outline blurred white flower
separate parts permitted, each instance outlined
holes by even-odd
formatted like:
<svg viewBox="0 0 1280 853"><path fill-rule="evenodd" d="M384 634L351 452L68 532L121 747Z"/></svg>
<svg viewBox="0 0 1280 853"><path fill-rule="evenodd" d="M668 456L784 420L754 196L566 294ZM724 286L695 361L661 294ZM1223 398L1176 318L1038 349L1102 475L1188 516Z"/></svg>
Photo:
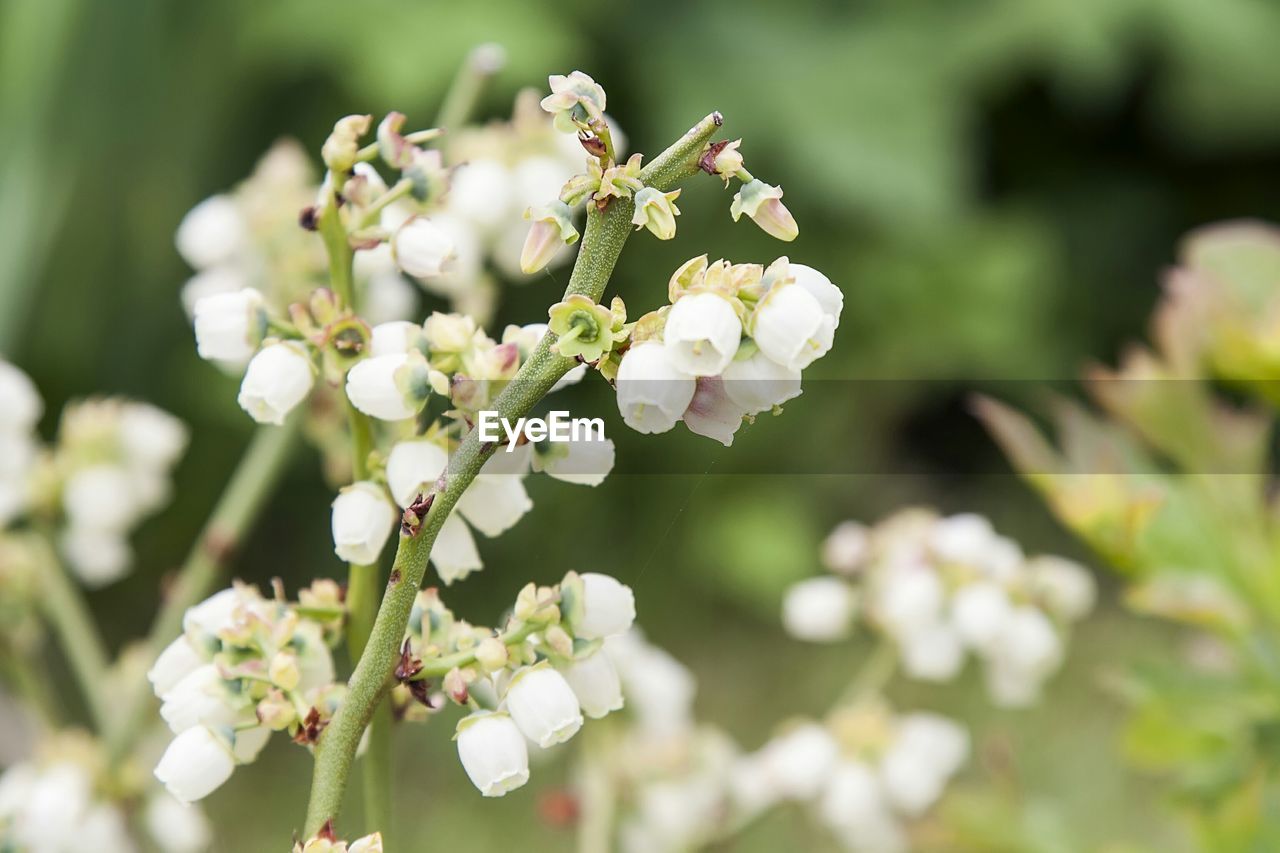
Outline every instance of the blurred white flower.
<svg viewBox="0 0 1280 853"><path fill-rule="evenodd" d="M155 769L155 776L178 801L189 804L203 798L226 782L231 776L236 764L230 745L207 727L199 726L184 730L169 745Z"/></svg>
<svg viewBox="0 0 1280 853"><path fill-rule="evenodd" d="M782 619L784 627L791 636L811 642L831 642L845 638L850 633L857 606L857 598L853 589L842 580L830 576L810 578L794 584L786 591L782 608Z"/></svg>
<svg viewBox="0 0 1280 853"><path fill-rule="evenodd" d="M582 711L586 716L597 719L622 708L624 703L619 675L609 657L600 649L584 657L573 661L563 669L563 674L579 701Z"/></svg>
<svg viewBox="0 0 1280 853"><path fill-rule="evenodd" d="M202 269L231 260L244 250L250 239L249 227L235 200L228 195L214 195L200 202L183 217L176 232L175 241L179 253L193 268Z"/></svg>

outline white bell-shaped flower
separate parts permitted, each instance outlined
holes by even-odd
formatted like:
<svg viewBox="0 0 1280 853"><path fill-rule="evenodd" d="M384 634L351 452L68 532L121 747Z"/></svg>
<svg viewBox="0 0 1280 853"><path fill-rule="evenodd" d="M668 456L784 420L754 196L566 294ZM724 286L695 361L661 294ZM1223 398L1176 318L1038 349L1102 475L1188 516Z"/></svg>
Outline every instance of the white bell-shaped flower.
<svg viewBox="0 0 1280 853"><path fill-rule="evenodd" d="M457 509L470 524L486 536L495 538L516 524L533 506L520 476L506 473L489 473L508 461L504 457L509 454L500 453L491 458L459 499Z"/></svg>
<svg viewBox="0 0 1280 853"><path fill-rule="evenodd" d="M189 437L188 430L181 420L153 405L137 402L130 402L122 405L119 416L118 434L121 446L129 464L151 471L166 471L175 464L187 447Z"/></svg>
<svg viewBox="0 0 1280 853"><path fill-rule="evenodd" d="M254 288L245 288L235 292L206 296L196 303L194 311L194 325L198 355L204 359L238 365L248 363L266 331L266 317L263 307L263 296Z"/></svg>
<svg viewBox="0 0 1280 853"><path fill-rule="evenodd" d="M428 279L441 275L450 261L456 257L455 241L445 228L424 217L415 217L405 222L396 232L391 242L396 262L402 271L417 278Z"/></svg>
<svg viewBox="0 0 1280 853"><path fill-rule="evenodd" d="M584 437L566 442L547 443L544 450L541 446L532 461L533 469L565 482L580 485L599 486L614 467L616 454L614 442L610 439L588 438Z"/></svg>
<svg viewBox="0 0 1280 853"><path fill-rule="evenodd" d="M791 370L802 370L829 350L834 338L834 320L824 312L820 303L809 291L795 283L779 283L770 288L752 313L750 329L752 338L768 358Z"/></svg>
<svg viewBox="0 0 1280 853"><path fill-rule="evenodd" d="M280 342L263 347L252 359L246 370L238 397L238 403L256 422L267 424L283 425L286 416L307 397L314 383L315 372L305 346L295 342Z"/></svg>
<svg viewBox="0 0 1280 853"><path fill-rule="evenodd" d="M695 378L678 368L664 345L653 341L646 341L632 346L623 357L619 367L616 384L618 408L627 425L641 433L659 433L668 431L679 421L692 399L696 389Z"/></svg>
<svg viewBox="0 0 1280 853"><path fill-rule="evenodd" d="M418 495L429 491L448 465L448 453L437 444L425 439L413 439L396 443L387 458L386 471L389 488L396 503L402 507L408 507Z"/></svg>
<svg viewBox="0 0 1280 853"><path fill-rule="evenodd" d="M184 677L164 694L160 714L175 735L195 726L207 726L213 728L233 726L244 718L243 711L232 704L234 698L227 684L213 663L202 665Z"/></svg>
<svg viewBox="0 0 1280 853"><path fill-rule="evenodd" d="M727 395L724 382L717 376L706 376L697 378L695 393L682 417L687 428L692 432L718 441L727 447L732 445L736 432L744 422L747 412Z"/></svg>
<svg viewBox="0 0 1280 853"><path fill-rule="evenodd" d="M197 726L184 731L171 742L155 768L155 776L178 801L188 803L202 799L227 781L234 770L236 762L230 747L222 738L207 727Z"/></svg>
<svg viewBox="0 0 1280 853"><path fill-rule="evenodd" d="M158 697L168 693L183 679L207 662L187 638L184 634L171 642L160 654L146 675Z"/></svg>
<svg viewBox="0 0 1280 853"><path fill-rule="evenodd" d="M176 232L175 243L179 253L193 268L202 269L232 260L246 249L250 241L250 229L236 201L228 195L215 195L201 201L183 217Z"/></svg>
<svg viewBox="0 0 1280 853"><path fill-rule="evenodd" d="M575 627L575 636L585 639L601 639L622 634L629 630L634 622L636 614L634 595L631 588L611 576L599 573L583 573L581 577L584 601L581 620Z"/></svg>
<svg viewBox="0 0 1280 853"><path fill-rule="evenodd" d="M459 759L472 783L485 797L499 797L525 784L529 779L528 750L524 736L509 715L504 713L478 712L463 719L458 725L456 737Z"/></svg>
<svg viewBox="0 0 1280 853"><path fill-rule="evenodd" d="M791 263L787 266L794 279L794 283L802 287L815 297L825 314L831 318L833 329L838 328L844 300L842 291L826 275L815 269L803 264Z"/></svg>
<svg viewBox="0 0 1280 853"><path fill-rule="evenodd" d="M361 481L344 488L333 501L331 524L336 554L342 559L351 564L366 565L376 562L395 525L398 514L381 487L372 482Z"/></svg>
<svg viewBox="0 0 1280 853"><path fill-rule="evenodd" d="M839 746L827 729L816 723L805 723L777 737L765 747L766 761L780 793L783 797L795 800L812 800L826 785L839 757Z"/></svg>
<svg viewBox="0 0 1280 853"><path fill-rule="evenodd" d="M370 352L373 357L408 353L412 349L417 349L425 343L425 332L420 324L402 320L396 320L377 324L371 329L370 344Z"/></svg>
<svg viewBox="0 0 1280 853"><path fill-rule="evenodd" d="M583 719L578 699L563 675L546 665L539 664L517 671L507 689L504 700L505 708L521 732L530 740L543 748L567 741L582 727Z"/></svg>
<svg viewBox="0 0 1280 853"><path fill-rule="evenodd" d="M729 301L718 294L703 292L684 295L675 302L668 314L663 331L663 341L672 362L678 370L693 376L719 376L737 353L742 334L741 322Z"/></svg>
<svg viewBox="0 0 1280 853"><path fill-rule="evenodd" d="M820 576L794 583L787 591L783 600L782 619L784 627L791 636L811 642L833 642L847 637L851 629L857 605L856 594L849 584L836 577Z"/></svg>
<svg viewBox="0 0 1280 853"><path fill-rule="evenodd" d="M433 544L429 557L439 576L446 586L484 567L468 525L457 515L451 514L443 523Z"/></svg>
<svg viewBox="0 0 1280 853"><path fill-rule="evenodd" d="M575 660L563 669L563 674L578 699L583 713L594 719L599 719L623 707L624 703L620 679L617 670L607 655L600 649L583 658Z"/></svg>
<svg viewBox="0 0 1280 853"><path fill-rule="evenodd" d="M797 369L792 369L772 360L757 346L748 358L736 358L728 364L721 376L726 394L748 414L756 414L767 411L801 395L801 372Z"/></svg>
<svg viewBox="0 0 1280 853"><path fill-rule="evenodd" d="M429 370L425 361L416 353L399 352L365 359L355 364L348 372L346 382L346 393L352 404L364 414L384 421L398 421L414 417L422 408L430 392Z"/></svg>

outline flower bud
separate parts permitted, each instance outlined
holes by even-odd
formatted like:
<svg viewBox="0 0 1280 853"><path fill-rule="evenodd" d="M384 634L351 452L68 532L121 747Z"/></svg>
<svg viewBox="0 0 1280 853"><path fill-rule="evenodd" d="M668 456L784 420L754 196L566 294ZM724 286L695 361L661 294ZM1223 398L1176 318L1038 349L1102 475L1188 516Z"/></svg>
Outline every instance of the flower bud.
<svg viewBox="0 0 1280 853"><path fill-rule="evenodd" d="M588 125L594 120L602 120L606 102L605 90L585 73L576 70L568 75L550 75L548 81L552 94L542 98L541 107L545 111L554 115L554 127L562 133L577 133L581 127Z"/></svg>
<svg viewBox="0 0 1280 853"><path fill-rule="evenodd" d="M375 563L395 525L397 513L381 488L372 482L362 481L342 489L332 506L332 531L336 554L346 562L358 565L366 565Z"/></svg>
<svg viewBox="0 0 1280 853"><path fill-rule="evenodd" d="M645 227L660 240L670 240L676 235L676 217L681 213L674 203L681 193L680 189L665 193L653 187L645 187L637 192L634 199L635 209L631 220L638 230Z"/></svg>
<svg viewBox="0 0 1280 853"><path fill-rule="evenodd" d="M246 288L236 292L205 296L195 304L194 322L198 353L201 358L233 364L245 364L251 358L266 331L266 318L261 294L256 289Z"/></svg>
<svg viewBox="0 0 1280 853"><path fill-rule="evenodd" d="M561 674L544 663L524 668L516 673L506 691L505 707L518 728L527 738L543 748L567 741L581 728L583 720L578 700L569 684Z"/></svg>
<svg viewBox="0 0 1280 853"><path fill-rule="evenodd" d="M571 245L578 240L579 234L572 220L573 213L570 207L562 201L554 200L546 205L528 208L524 214L524 219L529 220L531 225L522 249L520 259L520 270L526 274L533 274L545 267L558 253L563 246Z"/></svg>
<svg viewBox="0 0 1280 853"><path fill-rule="evenodd" d="M0 432L23 432L33 430L43 411L43 403L33 382L25 373L10 363L0 360Z"/></svg>
<svg viewBox="0 0 1280 853"><path fill-rule="evenodd" d="M407 353L381 355L363 360L354 365L347 374L346 393L355 408L369 416L388 421L406 420L421 411L432 389L431 372L425 359L419 351Z"/></svg>
<svg viewBox="0 0 1280 853"><path fill-rule="evenodd" d="M830 317L824 313L820 303L808 290L794 283L780 282L770 288L750 316L749 331L762 352L773 361L793 371L802 370L829 350L833 342L834 324Z"/></svg>
<svg viewBox="0 0 1280 853"><path fill-rule="evenodd" d="M229 747L220 737L203 725L184 730L171 742L155 768L155 776L175 798L184 803L190 803L202 799L224 783L231 775L235 766L235 760Z"/></svg>
<svg viewBox="0 0 1280 853"><path fill-rule="evenodd" d="M704 292L681 296L670 309L663 332L664 343L676 368L692 376L718 376L731 362L738 349L742 334L741 322L731 303L720 295Z"/></svg>
<svg viewBox="0 0 1280 853"><path fill-rule="evenodd" d="M435 443L425 439L414 439L400 442L394 445L387 459L386 470L388 485L394 499L399 506L408 507L420 493L429 492L448 465L448 453Z"/></svg>
<svg viewBox="0 0 1280 853"><path fill-rule="evenodd" d="M273 656L268 667L268 676L273 684L285 691L290 691L297 688L301 679L297 655L289 651L280 651Z"/></svg>
<svg viewBox="0 0 1280 853"><path fill-rule="evenodd" d="M575 694L584 713L595 720L623 707L624 703L619 675L613 664L602 650L597 650L584 658L572 661L563 671L563 675Z"/></svg>
<svg viewBox="0 0 1280 853"><path fill-rule="evenodd" d="M583 591L582 614L577 624L573 626L575 636L584 639L601 639L625 633L634 622L636 613L634 595L631 588L608 575L597 573L582 573L581 578Z"/></svg>
<svg viewBox="0 0 1280 853"><path fill-rule="evenodd" d="M351 843L347 849L347 853L383 853L384 849L381 833L375 832L373 834L359 838Z"/></svg>
<svg viewBox="0 0 1280 853"><path fill-rule="evenodd" d="M480 712L469 715L458 723L456 736L459 758L470 780L484 797L499 797L525 784L529 777L527 745L521 732L509 715L502 713Z"/></svg>
<svg viewBox="0 0 1280 853"><path fill-rule="evenodd" d="M673 361L666 347L661 343L650 341L633 345L622 358L618 370L616 385L619 410L628 426L642 433L661 433L670 430L681 417L692 399L696 389L695 379L680 369Z"/></svg>
<svg viewBox="0 0 1280 853"><path fill-rule="evenodd" d="M207 662L185 636L179 636L162 651L147 674L156 695L163 696L173 689L182 679Z"/></svg>
<svg viewBox="0 0 1280 853"><path fill-rule="evenodd" d="M700 163L703 169L723 179L725 187L728 187L731 178L735 176L743 169L744 163L743 157L739 150L742 140L738 140L710 143Z"/></svg>
<svg viewBox="0 0 1280 853"><path fill-rule="evenodd" d="M315 372L305 346L295 342L282 342L266 346L253 357L246 370L238 397L238 403L258 423L281 425L287 414L307 397L313 385Z"/></svg>
<svg viewBox="0 0 1280 853"><path fill-rule="evenodd" d="M272 690L256 705L256 715L258 722L272 731L282 731L297 722L297 712L292 702L285 696L281 690Z"/></svg>
<svg viewBox="0 0 1280 853"><path fill-rule="evenodd" d="M780 187L768 185L757 179L746 184L735 194L731 207L731 216L736 223L744 213L754 220L760 228L777 239L788 242L794 240L798 235L798 226L793 216L780 199L784 193Z"/></svg>
<svg viewBox="0 0 1280 853"><path fill-rule="evenodd" d="M456 257L456 247L454 241L447 231L424 217L419 216L410 219L397 230L392 240L393 253L397 264L402 271L417 278L428 279L441 275L449 261Z"/></svg>
<svg viewBox="0 0 1280 853"><path fill-rule="evenodd" d="M496 672L504 668L508 663L509 655L506 645L496 637L489 637L482 640L476 647L475 656L477 663L488 673Z"/></svg>
<svg viewBox="0 0 1280 853"><path fill-rule="evenodd" d="M323 161L328 169L335 173L340 174L350 171L355 164L360 138L370 131L371 115L348 115L338 120L335 124L333 130L322 146L321 153Z"/></svg>
<svg viewBox="0 0 1280 853"><path fill-rule="evenodd" d="M228 195L215 195L200 202L185 215L179 225L175 237L178 253L193 267L200 270L230 261L247 247L250 241L249 227L235 200Z"/></svg>
<svg viewBox="0 0 1280 853"><path fill-rule="evenodd" d="M849 635L856 609L857 601L854 591L847 583L835 577L821 576L804 580L794 584L787 590L783 602L782 619L784 627L793 637L811 642L831 642L845 638Z"/></svg>

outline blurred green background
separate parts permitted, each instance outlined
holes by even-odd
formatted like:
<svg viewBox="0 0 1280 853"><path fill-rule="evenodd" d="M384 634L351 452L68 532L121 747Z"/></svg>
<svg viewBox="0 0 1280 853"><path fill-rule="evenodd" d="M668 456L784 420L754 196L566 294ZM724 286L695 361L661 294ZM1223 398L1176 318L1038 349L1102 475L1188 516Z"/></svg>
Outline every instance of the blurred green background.
<svg viewBox="0 0 1280 853"><path fill-rule="evenodd" d="M137 635L154 605L159 578L178 563L250 432L231 381L198 360L177 293L188 272L171 245L176 222L195 202L240 180L275 138L292 134L314 152L338 115L403 110L413 126L429 124L452 72L470 47L485 40L505 45L510 62L483 101L483 116L506 116L516 89L580 67L601 82L633 149L654 153L710 109L720 109L755 174L782 185L802 232L786 253L827 273L846 290L846 312L832 353L806 374L807 394L745 432L730 451L679 430L656 438L626 434L613 416L621 470L596 491L531 481L536 513L498 541L481 543L487 571L450 593L462 615L490 621L526 579L555 580L566 567L609 570L634 586L650 637L688 662L700 679L699 712L754 747L779 717L821 711L857 666L860 648L810 648L783 638L775 616L783 587L816 571L819 539L842 518L872 520L907 502L983 512L1029 548L1086 556L1056 528L965 410L968 392L983 388L1032 399L1042 380L1072 379L1087 360L1112 360L1123 340L1139 336L1180 234L1206 221L1280 214L1280 6L1260 0L899 0L850 3L798 0L772 8L732 2L562 3L259 2L179 3L4 0L0 11L0 352L33 374L49 402L48 433L64 400L100 391L138 396L177 413L197 436L180 470L176 504L139 534L140 569L93 599L113 643ZM973 721L981 750L963 784L1016 786L1015 802L1052 849L1092 849L1119 841L1164 850L1188 846L1158 789L1124 770L1115 750L1122 709L1100 686L1106 671L1168 650L1173 635L1104 606L1074 639L1070 662L1036 711L994 714L974 687L898 690L896 697ZM465 782L445 724L398 733L401 834L458 849L568 849L572 834L530 820L564 769L536 772L533 785L499 802L482 801ZM696 253L767 262L779 248L747 222L734 226L717 184L703 180L685 192L677 241L633 240L612 287L637 306L655 302L674 266ZM340 575L326 525L329 496L313 454L302 452L235 569L246 580ZM268 850L302 816L309 759L281 742L208 802L223 831L220 850ZM828 842L794 815L778 814L733 850L827 849ZM538 321L568 272L508 292L498 323ZM605 547L617 556L607 567L576 562ZM674 473L644 475L647 459ZM574 525L575 544L552 532Z"/></svg>

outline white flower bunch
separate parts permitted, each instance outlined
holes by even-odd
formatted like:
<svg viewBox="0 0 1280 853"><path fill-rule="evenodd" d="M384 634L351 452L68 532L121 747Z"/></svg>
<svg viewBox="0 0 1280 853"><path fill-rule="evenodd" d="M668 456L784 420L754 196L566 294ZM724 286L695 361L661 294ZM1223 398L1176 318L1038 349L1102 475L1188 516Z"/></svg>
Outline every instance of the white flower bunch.
<svg viewBox="0 0 1280 853"><path fill-rule="evenodd" d="M139 848L127 815L136 798L143 794L129 785L111 784L100 746L81 732L65 732L41 742L37 757L11 765L0 776L0 845L3 849L74 853L90 850L106 853L132 853ZM142 825L154 846L163 853L199 853L208 847L210 832L206 818L198 807L182 805L158 789L146 798Z"/></svg>
<svg viewBox="0 0 1280 853"><path fill-rule="evenodd" d="M620 411L627 425L643 433L665 432L682 420L691 431L730 445L739 426L764 412L773 411L801 393L801 372L830 349L844 301L840 289L818 270L780 258L766 269L756 264L732 264L722 260L709 264L705 254L687 262L674 273L669 284L670 306L642 318L629 329L630 345L611 368L614 373Z"/></svg>
<svg viewBox="0 0 1280 853"><path fill-rule="evenodd" d="M309 745L341 699L342 688L335 683L334 666L323 621L300 615L299 608L277 598L267 600L252 586L235 584L185 612L182 635L165 648L147 674L155 693L162 700L161 715L175 736L154 772L175 798L187 803L205 797L228 779L237 765L253 762L273 731L288 730L295 740ZM328 613L331 620L342 618L336 588L322 584L309 591L308 614Z"/></svg>
<svg viewBox="0 0 1280 853"><path fill-rule="evenodd" d="M636 616L632 590L608 575L570 573L555 587L526 586L520 593L505 627L500 632L458 620L431 588L419 594L411 614L392 701L401 718L415 719L439 709L445 698L472 711L458 723L456 738L460 760L470 780L485 797L500 796L526 783L529 777L527 740L542 750L571 739L583 725L584 716L599 719L624 706L619 674L601 644L629 630ZM443 693L433 697L427 681L439 677Z"/></svg>
<svg viewBox="0 0 1280 853"><path fill-rule="evenodd" d="M929 512L912 510L893 515L870 530L849 522L837 527L824 546L824 560L833 574L799 582L788 591L783 607L783 624L794 637L814 642L832 642L848 636L860 611L866 624L896 644L905 674L924 681L947 681L958 675L969 653L983 661L989 694L1001 706L1023 706L1036 701L1042 685L1062 663L1067 627L1090 612L1096 595L1091 575L1076 563L1054 556L1025 557L1019 545L997 534L986 519L970 513L941 518Z"/></svg>
<svg viewBox="0 0 1280 853"><path fill-rule="evenodd" d="M43 449L34 430L43 405L31 381L17 368L0 360L0 470L0 529L27 517L38 518L56 527L59 551L80 579L90 586L101 586L123 577L133 560L128 535L144 518L169 502L171 470L187 447L187 428L176 418L149 404L109 397L69 404L63 411L56 444Z"/></svg>

